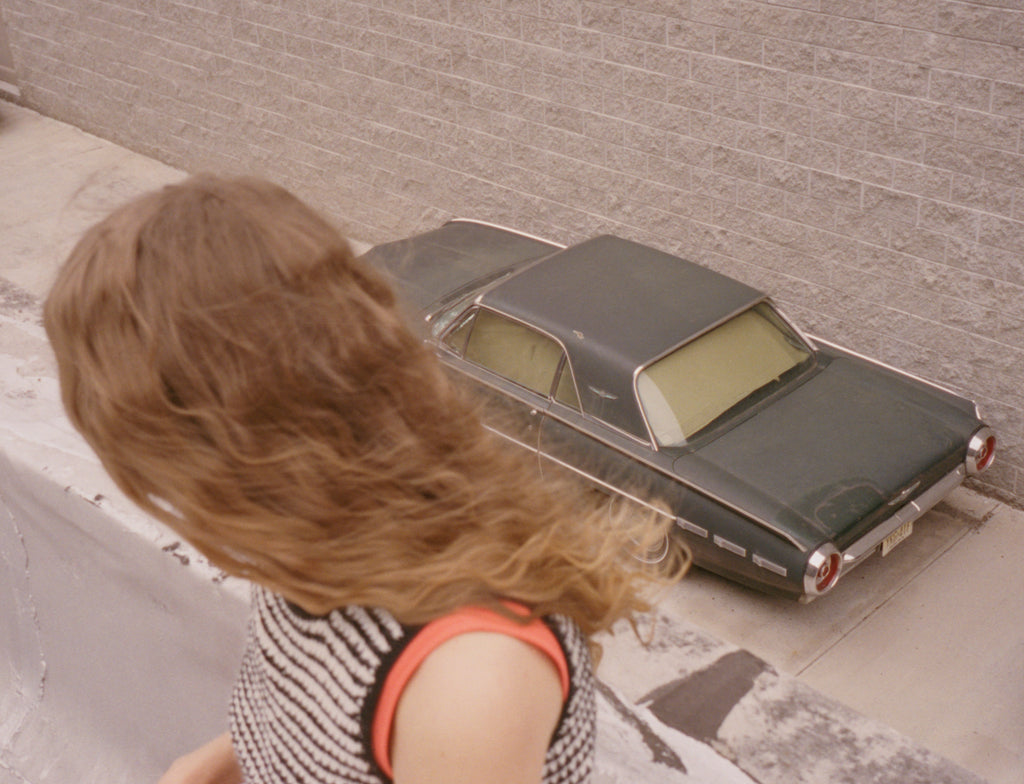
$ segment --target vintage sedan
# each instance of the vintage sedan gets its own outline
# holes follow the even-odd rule
[[[388,275],[424,320],[442,363],[503,409],[490,425],[504,437],[537,455],[541,470],[568,469],[605,493],[671,512],[674,535],[687,544],[697,565],[746,585],[808,601],[832,589],[843,574],[877,550],[885,555],[912,532],[914,521],[969,476],[984,470],[994,458],[995,436],[970,401],[930,383],[800,333],[760,291],[694,263],[618,237],[601,236],[568,248],[517,232],[475,221],[454,221],[428,233],[371,248],[362,258]]]

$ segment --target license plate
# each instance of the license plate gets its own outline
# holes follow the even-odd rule
[[[881,550],[881,555],[884,556],[890,552],[899,544],[911,535],[913,528],[913,521],[908,521],[895,530],[882,541]]]

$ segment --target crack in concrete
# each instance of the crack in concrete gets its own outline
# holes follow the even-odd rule
[[[13,691],[21,710],[10,707],[11,712],[2,718],[2,724],[9,725],[0,752],[0,763],[5,771],[12,772],[24,781],[22,776],[10,767],[7,761],[12,750],[28,725],[30,716],[42,707],[45,694],[47,665],[42,652],[41,632],[36,605],[31,592],[29,555],[24,537],[12,513],[6,498],[0,492],[0,500],[14,537],[6,537],[0,530],[0,537],[7,540],[0,548],[0,563],[8,569],[11,579],[15,617],[14,622],[24,634],[17,639],[27,638],[34,642],[34,650],[27,650],[33,646],[22,643],[20,651],[8,650],[12,658],[11,663],[17,674]],[[18,667],[14,657],[20,653],[27,660],[38,661],[38,668]],[[21,563],[15,564],[12,559],[15,552],[21,553]],[[26,677],[35,683],[25,684]]]

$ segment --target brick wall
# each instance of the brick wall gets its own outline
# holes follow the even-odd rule
[[[688,256],[770,291],[797,321],[816,333],[976,397],[1003,440],[1000,459],[985,481],[1006,498],[1024,497],[1024,0],[636,0],[616,2],[569,0],[311,0],[291,3],[239,0],[2,0],[24,104],[182,168],[250,171],[280,180],[334,215],[350,236],[367,241],[392,239],[457,215],[492,220],[567,243],[608,230]]]

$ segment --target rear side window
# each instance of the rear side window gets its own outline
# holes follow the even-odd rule
[[[444,341],[457,350],[456,345],[464,345],[463,357],[468,360],[492,371],[513,382],[545,396],[550,394],[564,353],[556,341],[522,324],[482,308],[471,321],[460,324]],[[469,330],[468,340],[462,344],[464,330]]]

